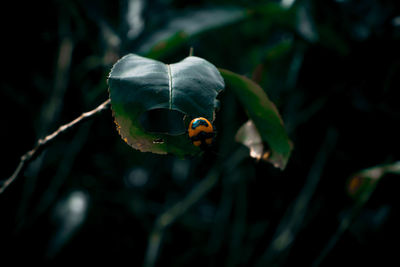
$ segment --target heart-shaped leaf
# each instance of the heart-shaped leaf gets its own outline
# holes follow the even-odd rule
[[[204,117],[212,121],[217,102],[217,94],[224,89],[224,81],[215,66],[202,58],[191,56],[175,64],[165,64],[158,61],[133,54],[129,54],[118,61],[113,67],[108,78],[111,104],[118,130],[123,140],[134,148],[144,152],[150,152],[162,154],[171,153],[181,156],[198,153],[199,149],[193,146],[184,131],[178,134],[169,132],[163,133],[149,133],[140,122],[140,117],[147,112],[158,109],[165,113],[172,112],[179,112],[190,118],[199,117]],[[180,123],[184,124],[183,119]]]
[[[252,124],[246,123],[239,132],[239,141],[248,147],[252,151],[261,158],[270,162],[276,167],[284,169],[290,156],[292,148],[292,143],[288,137],[281,118],[277,109],[273,102],[271,102],[262,88],[257,84],[244,76],[220,68],[220,72],[224,78],[228,88],[233,91],[247,112],[250,119],[252,120]],[[267,143],[271,152],[262,151],[257,154],[253,151],[259,151],[260,149],[254,146],[260,143],[259,140],[248,140],[255,136],[259,136],[263,142]],[[258,133],[254,133],[257,129]]]

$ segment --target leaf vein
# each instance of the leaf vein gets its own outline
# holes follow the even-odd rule
[[[169,108],[171,111],[172,107],[172,77],[171,68],[169,64],[167,64],[168,75],[169,81]]]

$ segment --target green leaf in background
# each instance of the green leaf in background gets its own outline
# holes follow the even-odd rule
[[[381,178],[390,173],[400,175],[400,160],[399,162],[395,162],[391,164],[380,165],[362,170],[357,173],[353,175],[348,179],[347,186],[347,191],[350,196],[354,198],[357,202],[363,203],[368,200],[370,196],[375,189],[377,185]]]
[[[177,133],[168,132],[158,133],[149,133],[140,122],[141,116],[151,111],[159,110],[163,113],[181,113],[189,118],[204,117],[213,122],[214,112],[217,105],[217,95],[224,89],[224,81],[215,66],[202,58],[191,56],[175,64],[165,64],[158,61],[133,54],[129,54],[118,61],[113,67],[109,76],[109,87],[112,110],[118,130],[123,140],[134,148],[144,152],[150,152],[162,154],[171,153],[181,156],[198,153],[199,149],[191,144],[184,131]],[[184,122],[181,120],[182,127]]]
[[[257,129],[262,141],[266,142],[270,149],[270,153],[269,157],[265,157],[265,160],[270,161],[274,166],[283,170],[285,168],[291,153],[292,147],[292,143],[288,137],[281,118],[275,105],[271,102],[266,94],[261,87],[251,80],[246,77],[224,69],[219,69],[229,89],[233,91],[247,112],[248,116],[253,122],[256,129]],[[239,135],[240,142],[246,145],[246,135],[240,137],[240,133]],[[251,138],[252,135],[248,135],[247,138]]]
[[[144,40],[138,49],[139,53],[151,58],[158,58],[178,48],[190,38],[200,33],[220,27],[226,26],[241,20],[246,17],[246,10],[238,7],[220,7],[216,8],[191,9],[183,11],[175,15],[175,17],[168,21],[165,26]]]

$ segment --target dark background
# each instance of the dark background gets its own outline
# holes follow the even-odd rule
[[[156,58],[170,64],[188,56],[190,47],[194,47],[194,54],[222,67],[247,76],[258,82],[277,105],[294,146],[287,168],[281,171],[266,163],[247,158],[233,164],[228,160],[236,153],[245,157],[248,150],[235,142],[234,134],[247,117],[233,93],[226,90],[220,97],[221,105],[215,124],[219,133],[213,151],[198,157],[182,160],[171,155],[163,156],[134,151],[119,138],[109,110],[59,138],[52,146],[48,147],[0,197],[0,266],[13,266],[17,263],[48,263],[52,265],[76,263],[124,263],[137,267],[144,264],[150,234],[157,216],[182,199],[218,165],[223,169],[215,186],[169,227],[164,230],[160,249],[156,257],[156,266],[304,266],[370,265],[385,266],[398,264],[399,217],[399,176],[384,175],[364,207],[357,209],[356,202],[346,191],[347,179],[358,171],[381,164],[392,163],[400,158],[399,133],[400,112],[398,100],[400,81],[400,12],[395,1],[332,1],[295,1],[291,7],[283,7],[279,1],[135,1],[16,1],[2,7],[2,68],[1,89],[2,147],[1,180],[10,177],[19,162],[20,156],[33,147],[36,141],[107,99],[107,76],[113,63],[127,52],[156,57],[143,45],[162,30],[170,37],[177,32],[165,26],[179,18],[184,29],[200,9],[209,21],[216,19],[210,9],[240,9],[245,16],[230,23],[215,23],[212,28],[202,29],[168,50],[160,50]],[[128,15],[129,6],[136,12]]]

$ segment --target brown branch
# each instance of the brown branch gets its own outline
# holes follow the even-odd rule
[[[40,154],[43,149],[54,141],[61,134],[66,132],[74,128],[74,127],[98,114],[102,111],[108,109],[110,105],[110,98],[94,109],[90,111],[84,113],[74,120],[66,124],[59,127],[56,131],[49,135],[43,138],[38,140],[36,146],[31,150],[26,153],[22,156],[18,165],[13,174],[1,184],[0,189],[0,194],[4,192],[4,191],[23,171],[27,166],[27,164],[34,160]]]

